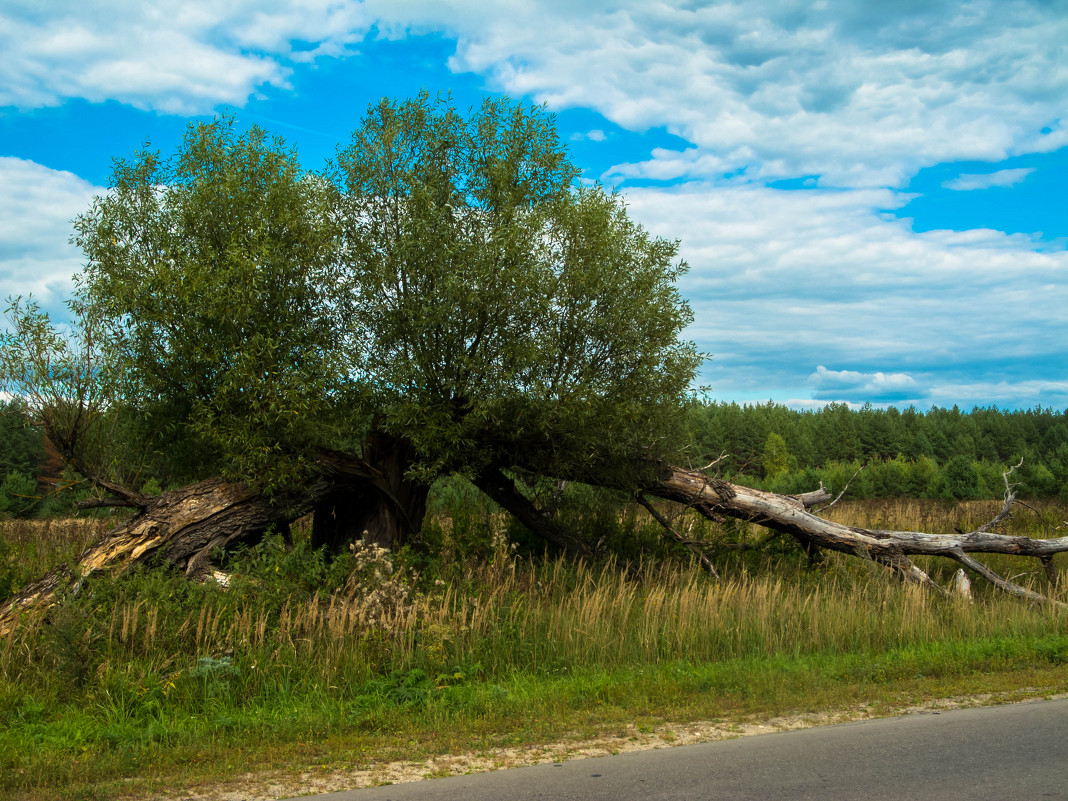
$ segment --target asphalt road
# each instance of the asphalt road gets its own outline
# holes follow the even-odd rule
[[[564,799],[575,801],[675,801],[720,799],[774,801],[865,801],[928,799],[940,801],[1028,801],[1032,799],[1068,799],[1068,698],[1009,705],[920,714],[591,759],[314,796],[317,801],[523,801]]]

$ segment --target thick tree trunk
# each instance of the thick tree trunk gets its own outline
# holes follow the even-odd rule
[[[203,578],[211,573],[210,557],[214,551],[239,542],[256,542],[268,528],[286,532],[291,521],[314,511],[313,542],[339,551],[351,540],[365,537],[387,548],[398,549],[418,533],[425,515],[429,488],[406,479],[404,472],[408,462],[407,444],[391,438],[374,437],[367,448],[368,460],[341,453],[325,453],[320,460],[321,474],[300,491],[267,498],[242,484],[214,478],[154,497],[145,497],[108,483],[104,488],[114,496],[89,505],[137,507],[138,512],[80,555],[75,566],[59,565],[0,606],[0,637],[11,631],[23,613],[46,609],[66,590],[76,591],[86,577],[99,570],[124,570],[135,564],[156,560],[181,567],[190,578]]]
[[[328,461],[328,466],[339,478],[348,475],[360,479],[354,482],[339,481],[335,489],[315,503],[312,539],[313,545],[337,553],[355,539],[364,539],[391,550],[400,549],[418,535],[425,517],[429,486],[412,480],[406,476],[412,457],[410,445],[402,440],[381,434],[372,434],[365,447],[365,456],[357,463],[340,453]]]
[[[255,539],[271,527],[281,528],[308,511],[311,504],[330,487],[326,481],[315,482],[302,496],[268,499],[240,484],[217,479],[209,479],[147,500],[145,508],[117,527],[99,542],[86,548],[74,566],[57,566],[0,607],[0,637],[10,632],[23,612],[48,608],[63,591],[76,589],[85,578],[99,570],[124,570],[135,564],[158,560],[179,566],[191,577],[200,577],[210,570],[210,556],[213,551],[238,541]]]
[[[348,486],[330,494],[314,506],[312,541],[313,547],[324,547],[331,553],[339,553],[350,543],[359,539],[377,544],[390,550],[397,550],[410,542],[418,534],[425,516],[429,488],[405,482],[391,498],[369,485]]]
[[[593,555],[588,546],[557,523],[550,514],[545,513],[520,492],[513,481],[500,468],[493,467],[487,469],[475,479],[474,483],[482,492],[511,514],[523,525],[533,533],[555,547],[574,557],[587,557]]]

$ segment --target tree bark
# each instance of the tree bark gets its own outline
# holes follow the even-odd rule
[[[588,546],[558,524],[551,516],[540,509],[518,490],[514,481],[498,467],[492,467],[487,469],[475,479],[474,483],[481,491],[510,513],[523,525],[537,536],[573,557],[590,557],[592,553]]]
[[[419,535],[425,515],[430,486],[411,479],[405,474],[413,458],[410,445],[404,440],[375,432],[368,438],[363,458],[356,460],[345,454],[328,454],[323,461],[324,467],[338,479],[336,488],[315,503],[312,537],[312,544],[336,554],[355,539],[364,539],[391,550],[398,550]]]
[[[89,575],[102,570],[127,570],[131,565],[157,560],[176,565],[192,578],[199,578],[210,570],[210,553],[237,541],[254,540],[272,526],[281,527],[307,512],[314,501],[330,485],[322,481],[313,483],[302,496],[267,499],[241,484],[214,478],[146,500],[145,508],[110,532],[100,541],[86,548],[74,566],[59,565],[0,606],[0,636],[6,636],[17,624],[21,614],[50,607],[64,592],[75,591]]]
[[[939,556],[957,561],[1001,589],[1019,597],[1068,609],[1067,605],[1005,579],[976,560],[969,554],[986,553],[1036,557],[1044,562],[1055,554],[1068,552],[1068,537],[1038,539],[989,533],[989,524],[970,532],[950,534],[869,529],[843,525],[822,518],[806,510],[806,496],[784,496],[712,479],[699,472],[668,467],[661,481],[646,490],[650,494],[689,505],[702,514],[727,516],[750,521],[791,535],[801,543],[877,561],[898,572],[905,579],[945,592],[907,557],[916,555]],[[996,520],[1003,520],[1015,497],[1010,491],[1006,496],[1005,508]]]

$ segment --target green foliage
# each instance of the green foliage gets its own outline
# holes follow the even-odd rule
[[[40,503],[40,497],[37,493],[37,482],[31,477],[13,469],[0,484],[0,516],[23,517],[31,516]]]
[[[1011,477],[1022,497],[1068,497],[1068,413],[1039,409],[1008,411],[975,408],[970,413],[936,408],[927,411],[864,408],[853,411],[843,404],[831,404],[815,411],[795,411],[773,403],[750,405],[692,402],[687,411],[692,443],[691,463],[706,462],[726,453],[721,466],[727,476],[749,483],[760,482],[765,488],[788,493],[808,491],[822,482],[836,493],[863,467],[850,486],[850,497],[1001,498],[1005,490],[1003,472],[1024,457],[1024,466]],[[770,443],[777,455],[774,475],[769,474],[764,460]],[[784,472],[777,438],[782,438],[789,466]]]
[[[293,152],[257,128],[240,134],[231,119],[190,126],[180,151],[168,161],[146,148],[132,159],[116,161],[110,191],[75,221],[76,241],[89,260],[80,280],[83,317],[102,321],[106,349],[122,368],[111,377],[110,392],[126,405],[140,431],[158,449],[167,447],[173,461],[186,462],[189,476],[222,469],[232,475],[256,477],[267,489],[304,476],[309,449],[323,442],[325,418],[343,373],[334,348],[340,324],[330,292],[337,284],[337,232],[332,220],[336,197],[330,183],[302,171]]]
[[[323,174],[306,172],[286,144],[255,127],[243,132],[228,118],[190,126],[178,151],[167,159],[149,148],[116,162],[109,190],[75,221],[76,241],[88,258],[72,306],[81,327],[74,339],[61,335],[34,303],[13,303],[14,333],[4,341],[3,385],[21,395],[37,393],[33,409],[54,423],[68,452],[84,451],[90,467],[126,486],[169,485],[221,472],[270,492],[303,484],[327,448],[363,457],[380,434],[403,444],[405,478],[427,485],[443,474],[473,475],[490,465],[520,466],[531,472],[564,475],[596,470],[602,483],[633,484],[639,471],[683,442],[680,406],[700,358],[680,336],[693,317],[674,284],[686,268],[677,258],[677,244],[652,237],[628,218],[620,196],[581,184],[547,112],[492,99],[466,114],[424,93],[411,101],[375,105]]]
[[[764,474],[765,478],[774,478],[790,469],[790,456],[785,441],[781,435],[775,432],[771,432],[766,440],[761,459]]]
[[[960,454],[951,458],[943,468],[939,490],[942,497],[948,500],[967,500],[980,498],[979,474],[974,463],[967,457]]]
[[[0,401],[0,474],[5,476],[14,471],[36,477],[39,466],[44,457],[43,439],[40,429],[32,426],[24,401],[14,398],[7,401]]]
[[[9,545],[5,539],[0,538],[0,604],[8,599],[14,592],[20,582],[20,571],[13,548]]]
[[[444,100],[431,101],[426,94],[401,104],[385,101],[374,107],[336,161],[335,179],[341,187],[347,275],[353,290],[345,301],[348,317],[363,324],[358,336],[350,334],[350,362],[363,380],[367,402],[386,430],[413,442],[419,457],[411,469],[428,480],[452,470],[470,474],[497,460],[556,475],[633,463],[636,456],[654,456],[678,442],[678,406],[699,361],[692,344],[678,339],[692,317],[674,285],[685,265],[674,262],[678,245],[652,238],[627,217],[620,197],[577,184],[578,171],[567,159],[550,116],[540,111],[489,99],[465,118]]]

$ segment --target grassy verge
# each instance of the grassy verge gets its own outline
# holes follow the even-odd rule
[[[491,753],[497,749],[565,743],[652,729],[666,722],[711,721],[739,724],[797,712],[840,711],[863,705],[869,714],[882,714],[926,699],[1040,688],[1046,693],[1068,691],[1068,677],[1061,661],[1068,637],[1022,642],[1016,639],[930,647],[918,652],[738,660],[712,665],[672,664],[608,671],[586,670],[555,678],[517,675],[494,682],[474,682],[446,693],[429,687],[423,699],[346,702],[327,693],[295,697],[287,704],[246,704],[200,720],[178,714],[157,716],[155,732],[133,725],[101,731],[103,742],[93,745],[91,732],[100,725],[93,711],[72,704],[57,708],[35,725],[25,720],[1,739],[7,795],[18,799],[93,798],[154,794],[221,784],[240,786],[247,773],[326,772],[367,769],[398,759],[417,762],[442,754]]]
[[[492,519],[486,536],[497,544],[483,560],[443,559],[432,564],[363,547],[329,564],[300,544],[289,550],[273,539],[231,560],[235,577],[229,587],[193,584],[162,569],[93,579],[42,623],[25,627],[0,647],[0,795],[31,799],[108,797],[232,779],[246,772],[370,765],[443,753],[535,745],[690,720],[727,720],[866,705],[879,712],[926,698],[1038,688],[1046,692],[1068,691],[1068,616],[978,588],[974,605],[901,586],[874,564],[859,559],[829,558],[819,570],[801,569],[799,556],[786,548],[753,562],[744,550],[722,551],[725,580],[715,583],[693,566],[668,559],[645,563],[588,565],[517,558]],[[882,520],[895,511],[888,507],[873,513]]]

